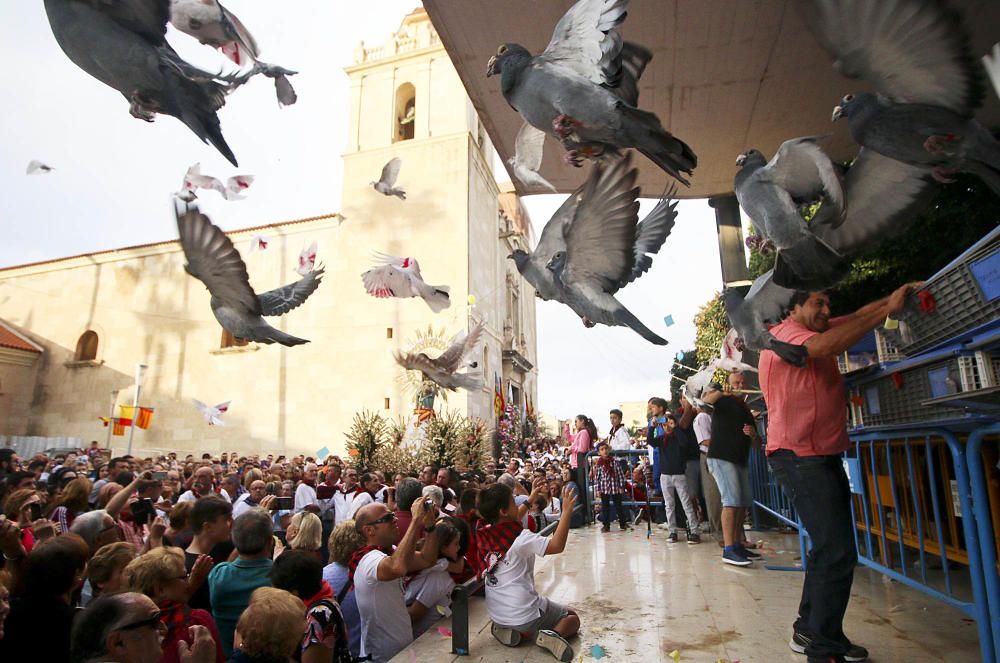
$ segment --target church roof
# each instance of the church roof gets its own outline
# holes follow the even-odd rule
[[[5,271],[55,263],[82,258],[105,255],[147,248],[177,244],[179,240],[174,239],[140,244],[94,252],[74,255],[4,267],[0,267],[0,276]],[[224,231],[226,235],[231,235],[285,227],[327,219],[335,219],[340,213],[329,213],[305,218]]]
[[[42,348],[8,327],[3,321],[0,321],[0,348],[5,348],[40,354],[44,353]]]

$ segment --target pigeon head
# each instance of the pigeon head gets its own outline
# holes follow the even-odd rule
[[[762,166],[766,164],[767,160],[759,150],[755,149],[750,149],[738,155],[736,162],[737,167],[758,166]]]
[[[527,62],[531,57],[530,53],[521,45],[514,43],[506,43],[499,46],[495,55],[489,59],[486,75],[488,77],[498,74],[503,74],[507,66],[521,62]]]
[[[848,94],[843,97],[840,102],[833,110],[831,121],[835,121],[843,117],[850,117],[853,112],[865,105],[876,98],[870,93],[858,93],[856,94]]]
[[[523,272],[531,256],[526,252],[520,249],[515,249],[507,258],[513,260],[519,272]]]
[[[547,269],[558,275],[560,274],[566,262],[566,255],[564,251],[560,251],[555,253],[546,265]]]

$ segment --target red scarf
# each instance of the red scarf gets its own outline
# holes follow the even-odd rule
[[[186,604],[171,600],[165,600],[159,604],[160,614],[160,621],[166,625],[168,631],[167,640],[178,629],[183,627],[187,621],[190,614],[191,610]]]
[[[324,482],[316,486],[317,498],[325,500],[331,499],[335,493],[339,490],[339,484],[331,484]]]
[[[349,574],[348,587],[353,586],[354,574],[363,557],[373,550],[378,550],[390,556],[393,554],[392,548],[372,545],[365,545],[354,552],[349,562]]]
[[[503,557],[524,528],[519,521],[503,521],[493,525],[479,528],[476,533],[476,539],[479,557],[479,577],[492,570]],[[490,558],[493,554],[499,557],[491,567]]]
[[[315,595],[303,601],[308,608],[312,608],[315,604],[324,599],[330,599],[334,598],[334,593],[332,588],[326,580],[322,580],[320,590]]]

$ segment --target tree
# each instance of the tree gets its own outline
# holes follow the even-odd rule
[[[698,355],[696,349],[692,349],[678,352],[675,358],[675,364],[671,370],[670,397],[669,405],[672,410],[677,410],[680,406],[680,402],[681,390],[685,381],[698,367]],[[645,428],[645,422],[640,427]],[[635,422],[637,426],[640,422]],[[687,367],[688,370],[682,367]]]

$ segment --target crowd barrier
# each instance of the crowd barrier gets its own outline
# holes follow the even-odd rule
[[[998,553],[995,532],[1000,522],[1000,473],[994,469],[1000,450],[1000,424],[991,424],[966,433],[941,427],[860,432],[851,435],[852,448],[843,454],[844,468],[850,483],[858,562],[963,612],[976,623],[983,663],[996,663],[1000,646],[1000,579],[997,568]],[[804,554],[808,539],[790,502],[778,485],[762,451],[753,451],[749,462],[755,507],[799,530]]]

